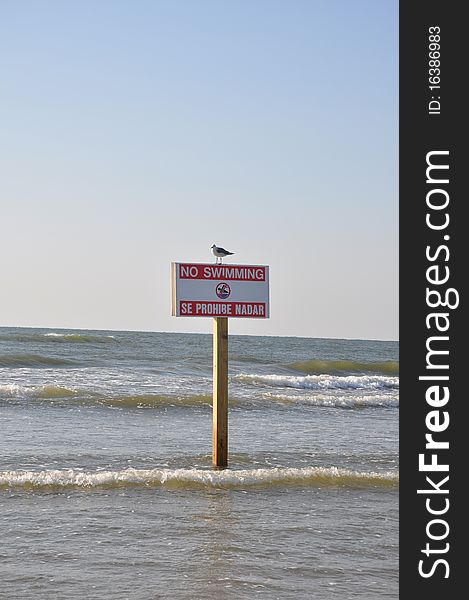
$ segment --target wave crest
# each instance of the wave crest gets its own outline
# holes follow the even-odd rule
[[[47,338],[47,341],[67,342],[92,343],[109,343],[116,342],[115,337],[111,335],[101,335],[75,334],[48,333],[43,335],[42,337]]]
[[[16,384],[2,384],[0,388],[0,398],[7,402],[16,402],[22,399],[28,399],[49,400],[55,404],[69,407],[74,405],[89,406],[103,406],[112,408],[131,409],[157,409],[163,407],[210,407],[212,403],[212,394],[177,395],[148,393],[117,396],[107,396],[103,393],[96,390],[84,389],[53,385],[27,386]],[[261,404],[269,404],[285,405],[302,404],[311,406],[343,408],[361,408],[374,407],[399,408],[399,399],[397,395],[385,391],[381,393],[348,393],[330,394],[327,389],[323,394],[314,389],[312,394],[302,393],[295,395],[279,391],[267,391],[253,397],[238,397],[230,395],[229,404],[231,408],[242,407],[247,408]]]
[[[0,355],[0,367],[11,368],[22,368],[26,367],[39,368],[44,368],[65,366],[69,366],[74,364],[72,361],[56,358],[33,354],[18,354],[14,355]]]
[[[71,469],[61,470],[27,471],[12,471],[0,472],[0,489],[16,488],[31,489],[42,489],[70,487],[77,488],[112,488],[141,486],[152,487],[173,487],[178,488],[195,487],[199,488],[214,487],[239,488],[259,486],[263,487],[297,485],[312,486],[379,487],[394,487],[398,485],[399,477],[398,473],[393,471],[381,472],[361,472],[333,467],[316,467],[311,466],[302,468],[284,467],[236,470],[176,469],[135,469],[131,468],[115,471],[85,472]]]
[[[234,376],[234,380],[253,385],[266,385],[272,387],[282,387],[302,389],[321,390],[349,390],[364,389],[373,390],[396,389],[399,387],[399,378],[374,375],[353,375],[348,376],[318,375],[297,376],[275,375],[254,375],[240,374]]]

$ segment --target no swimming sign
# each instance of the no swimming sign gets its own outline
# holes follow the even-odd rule
[[[269,267],[257,265],[229,265],[197,263],[172,263],[172,316],[199,317],[262,318],[269,318]]]

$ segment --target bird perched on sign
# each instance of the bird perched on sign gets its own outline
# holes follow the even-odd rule
[[[216,264],[220,263],[221,264],[224,257],[235,254],[232,252],[228,251],[225,249],[221,247],[219,247],[214,244],[211,247],[212,253],[216,258]]]

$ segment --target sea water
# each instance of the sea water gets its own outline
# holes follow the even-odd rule
[[[397,342],[276,337],[229,336],[229,469],[211,469],[211,335],[160,333],[2,328],[0,336],[0,599],[252,599],[374,599],[398,597],[398,445],[399,367]]]

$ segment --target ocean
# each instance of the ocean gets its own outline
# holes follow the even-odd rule
[[[215,471],[211,466],[212,335],[164,333],[16,328],[0,328],[0,599],[139,599],[210,600],[262,598],[270,600],[398,598],[398,482],[399,347],[398,342],[229,335],[229,468]]]

